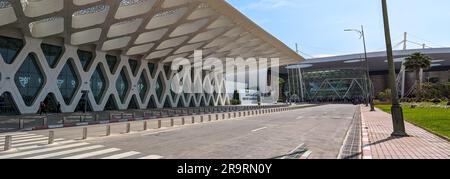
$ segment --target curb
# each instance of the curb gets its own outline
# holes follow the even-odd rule
[[[362,155],[363,159],[373,159],[372,153],[370,145],[371,144],[370,141],[369,135],[368,128],[365,122],[364,115],[362,115],[363,113],[361,112],[361,125],[362,129],[361,132],[362,136],[361,141],[362,139]],[[362,111],[362,107],[360,105],[360,107]]]

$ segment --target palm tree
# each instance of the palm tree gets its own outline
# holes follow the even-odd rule
[[[428,56],[418,52],[419,53],[415,53],[405,59],[405,63],[404,64],[407,70],[415,71],[416,77],[417,92],[419,95],[422,90],[422,85],[420,79],[421,79],[420,75],[420,71],[429,69],[431,67],[432,59],[432,58]]]

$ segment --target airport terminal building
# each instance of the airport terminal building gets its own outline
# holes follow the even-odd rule
[[[388,89],[388,65],[385,51],[368,53],[368,64],[366,63],[364,54],[354,54],[312,59],[293,65],[288,65],[286,72],[289,77],[286,89],[289,95],[293,101],[298,101],[343,100],[355,98],[364,98],[368,92],[370,93],[377,94]],[[404,65],[405,58],[417,52],[430,56],[432,60],[431,68],[424,71],[422,76],[423,82],[432,83],[437,83],[450,82],[450,48],[430,48],[426,49],[394,50],[394,58],[397,80],[399,91],[399,96],[406,97],[413,91],[415,83],[415,74],[406,70]],[[369,72],[370,79],[369,84],[367,78],[367,72]]]
[[[25,114],[36,113],[39,109],[40,103],[44,101],[53,105],[60,103],[62,112],[75,112],[84,107],[92,111],[138,109],[173,107],[189,107],[219,105],[227,105],[232,92],[226,91],[224,79],[218,79],[214,84],[219,90],[212,93],[194,93],[176,94],[170,91],[170,80],[175,71],[170,68],[172,60],[181,57],[192,59],[195,50],[203,50],[203,58],[214,57],[225,60],[224,57],[238,57],[279,58],[279,66],[300,63],[304,59],[223,0],[38,0],[0,0],[0,114]],[[193,73],[190,80],[194,83],[198,80],[201,84],[203,79],[194,79]]]

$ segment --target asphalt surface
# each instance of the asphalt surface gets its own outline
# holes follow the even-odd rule
[[[181,126],[180,118],[175,118],[175,127],[170,127],[170,120],[162,121],[162,129],[155,129],[158,121],[152,121],[148,123],[151,130],[143,131],[142,121],[131,123],[131,133],[125,134],[126,123],[111,124],[111,136],[105,138],[105,126],[101,125],[88,128],[88,139],[81,141],[82,127],[59,129],[55,130],[55,138],[64,138],[64,140],[74,140],[78,143],[83,143],[110,148],[98,152],[94,151],[88,154],[76,153],[77,149],[70,148],[49,152],[61,152],[57,159],[66,157],[64,150],[73,149],[69,151],[72,156],[76,154],[88,158],[102,158],[112,155],[119,150],[123,152],[132,151],[119,156],[129,159],[134,152],[140,156],[147,156],[168,159],[268,159],[288,154],[303,143],[311,153],[310,158],[320,158],[333,159],[337,157],[357,106],[349,105],[325,105],[321,106],[249,117],[243,117],[236,119],[215,121],[215,115],[212,115],[212,122],[208,122],[208,116],[204,116],[204,123],[200,123],[200,117],[195,118],[196,124],[192,125],[190,117],[185,119],[187,125]],[[31,135],[47,136],[48,130],[27,132]],[[90,147],[78,150],[89,151]],[[220,120],[223,115],[219,114]]]

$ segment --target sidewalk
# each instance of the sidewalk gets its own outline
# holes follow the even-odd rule
[[[410,137],[398,138],[393,138],[389,135],[392,133],[392,120],[391,115],[378,109],[376,112],[369,112],[370,108],[362,107],[362,124],[363,158],[366,159],[450,159],[450,142],[423,129],[405,121],[406,130]]]

